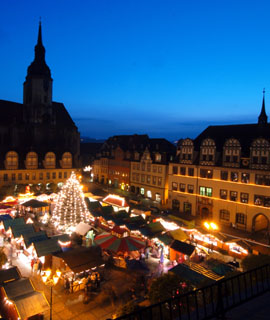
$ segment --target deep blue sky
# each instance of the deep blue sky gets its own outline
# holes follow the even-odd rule
[[[21,0],[0,1],[0,99],[22,102],[23,92],[22,87],[28,66],[33,60],[40,15],[42,20],[43,42],[46,49],[46,61],[51,69],[53,80],[53,100],[64,103],[83,136],[103,138],[118,134],[148,133],[150,137],[164,137],[172,140],[184,137],[194,137],[207,126],[213,124],[253,123],[257,121],[261,106],[263,88],[266,87],[266,110],[269,115],[268,100],[270,89],[270,1],[250,0],[84,0],[33,0],[21,1]]]

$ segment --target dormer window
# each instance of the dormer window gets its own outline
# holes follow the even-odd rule
[[[192,164],[193,154],[194,148],[193,141],[190,139],[184,139],[186,140],[181,140],[178,145],[178,151],[180,163],[183,163]]]
[[[13,151],[11,151],[6,154],[5,165],[6,169],[18,169],[18,156],[17,152]]]
[[[63,168],[72,168],[72,156],[70,152],[65,152],[62,157],[62,160],[60,161],[62,169]]]
[[[266,139],[260,138],[262,139],[256,139],[256,140],[252,142],[250,150],[251,163],[251,167],[254,169],[269,169],[269,165],[270,159],[269,160],[270,152],[270,144]]]
[[[56,160],[55,154],[53,152],[49,152],[45,155],[44,166],[46,168],[55,168]]]
[[[215,154],[216,148],[214,140],[210,139],[206,139],[202,141],[202,142],[200,150],[200,161],[202,165],[214,165]]]
[[[25,165],[27,169],[34,169],[38,168],[38,157],[36,152],[29,152],[26,157]]]
[[[240,165],[241,147],[240,143],[237,139],[231,138],[226,141],[223,148],[223,165],[229,167],[239,167]]]

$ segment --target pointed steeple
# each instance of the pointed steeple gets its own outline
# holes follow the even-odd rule
[[[261,112],[258,118],[258,124],[267,124],[267,120],[268,118],[266,114],[265,107],[265,89],[263,89],[263,98]]]
[[[42,33],[41,22],[40,20],[39,25],[38,38],[37,43],[35,47],[35,60],[41,63],[45,63],[45,49],[42,42]]]
[[[33,105],[38,104],[51,105],[52,101],[52,82],[51,73],[50,69],[46,63],[45,58],[45,49],[42,42],[42,33],[41,20],[39,24],[37,43],[35,46],[35,55],[34,60],[27,69],[27,73],[26,80],[24,83],[24,104],[31,104]]]

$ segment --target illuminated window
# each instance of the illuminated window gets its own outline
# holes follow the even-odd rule
[[[237,201],[238,193],[239,192],[234,191],[230,191],[230,200],[233,201]]]
[[[145,182],[145,175],[143,173],[141,176],[141,181],[142,183]]]
[[[249,183],[250,176],[249,173],[242,173],[241,176],[241,182],[244,183]]]
[[[236,182],[238,182],[238,172],[231,172],[231,181]]]
[[[220,220],[222,220],[229,221],[230,219],[230,212],[227,210],[224,209],[220,210],[220,216],[219,214]]]
[[[178,189],[178,183],[174,182],[172,182],[172,189],[173,191],[177,191]]]
[[[181,192],[185,192],[186,185],[181,183],[180,182],[179,189]]]
[[[161,186],[162,184],[162,178],[160,177],[158,177],[158,186]]]
[[[227,190],[221,189],[220,192],[220,198],[223,199],[227,199]]]
[[[157,162],[161,162],[161,154],[157,154],[159,153],[155,154],[155,161]]]
[[[241,193],[240,196],[240,201],[243,203],[248,203],[249,195],[248,193]]]
[[[150,184],[151,182],[151,176],[149,175],[147,175],[147,183]]]
[[[158,166],[158,173],[162,173],[162,167],[160,166]]]
[[[200,169],[200,177],[205,178],[209,178],[210,180],[213,176],[213,170],[204,169]]]
[[[202,187],[202,185],[199,189],[200,195],[205,196],[212,197],[212,188],[206,187]]]

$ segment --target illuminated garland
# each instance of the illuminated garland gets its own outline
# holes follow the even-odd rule
[[[52,213],[51,221],[57,229],[70,233],[74,231],[77,225],[81,222],[90,223],[91,216],[88,210],[85,202],[83,193],[82,193],[79,181],[78,181],[74,172],[72,172],[70,177],[63,186],[60,192],[56,201],[56,205]]]

